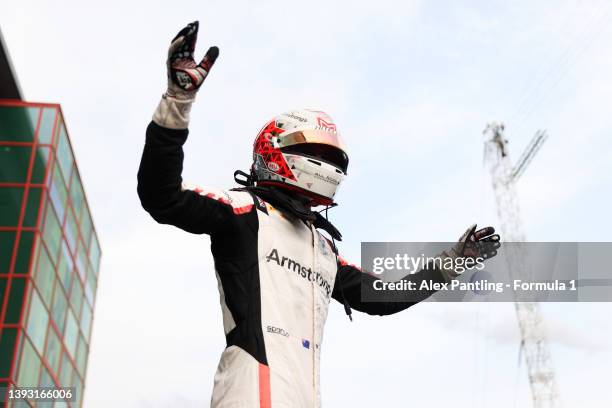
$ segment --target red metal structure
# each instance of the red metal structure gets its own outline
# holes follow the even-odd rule
[[[17,100],[0,100],[0,387],[77,387],[76,402],[66,405],[79,408],[82,402],[100,258],[100,246],[71,146],[60,106],[56,104],[30,103]],[[38,406],[30,402],[20,402],[18,406]],[[13,406],[0,401],[0,407]]]

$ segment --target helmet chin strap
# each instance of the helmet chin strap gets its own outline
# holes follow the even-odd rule
[[[246,187],[250,187],[255,185],[255,180],[253,176],[246,173],[240,170],[236,170],[234,173],[234,179],[236,183]]]
[[[313,208],[313,199],[304,195],[303,195],[298,192],[287,189],[279,188],[272,186],[268,186],[268,188],[275,191],[279,191],[295,200],[301,202],[302,206]],[[256,180],[252,174],[248,174],[240,170],[236,170],[234,173],[234,179],[237,184],[247,187],[254,187]]]

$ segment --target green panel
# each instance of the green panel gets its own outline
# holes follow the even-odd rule
[[[32,270],[29,274],[33,276],[33,271],[35,267],[35,263],[38,258],[38,255],[41,248],[44,248],[44,245],[42,245],[42,241],[41,237],[40,232],[37,232],[34,241],[33,245],[34,247],[32,253],[32,258],[33,262],[32,266]]]
[[[62,333],[64,330],[66,318],[67,304],[67,300],[66,296],[64,292],[59,285],[57,285],[54,296],[52,311],[52,318],[57,326],[60,333]]]
[[[83,212],[80,223],[81,236],[86,244],[86,248],[88,249],[89,244],[91,240],[92,222],[91,217],[87,205],[84,205]]]
[[[87,260],[86,250],[82,241],[80,239],[79,241],[76,256],[76,261],[77,271],[81,279],[82,280],[86,280],[88,263]]]
[[[0,187],[0,226],[11,227],[18,226],[24,190],[22,187]]]
[[[85,340],[88,344],[91,330],[92,316],[92,310],[90,306],[86,303],[84,304],[81,316],[81,324],[80,322],[81,329],[85,337]]]
[[[82,377],[84,377],[86,368],[88,352],[88,348],[83,337],[84,336],[79,336],[78,348],[76,362],[78,370]]]
[[[60,339],[52,327],[49,330],[45,356],[46,359],[54,373],[59,373],[59,366],[61,351],[61,343]]]
[[[93,269],[95,275],[97,276],[99,271],[100,253],[100,249],[97,238],[96,233],[92,234],[92,241],[90,247],[90,259]]]
[[[68,403],[63,401],[56,401],[53,406],[52,408],[69,408]],[[80,405],[72,405],[72,407],[83,407]],[[77,397],[78,399],[78,394]]]
[[[41,201],[42,194],[44,190],[41,188],[35,188],[31,187],[29,190],[28,195],[25,213],[23,222],[23,226],[28,227],[38,227],[38,216],[40,207],[44,204]]]
[[[70,302],[77,318],[80,316],[80,312],[83,301],[83,290],[79,280],[78,279],[74,279],[73,285],[70,296]]]
[[[0,231],[0,273],[9,273],[9,270],[13,252],[14,248],[16,232],[12,231]]]
[[[30,307],[27,324],[27,332],[33,344],[38,351],[43,354],[49,315],[41,299],[36,290],[33,290],[29,293],[31,294]]]
[[[75,387],[75,393],[76,401],[74,405],[76,407],[81,407],[82,405],[83,396],[84,392],[83,387],[82,380],[75,375],[73,381],[71,385]]]
[[[10,373],[10,367],[15,350],[15,342],[17,333],[17,329],[7,328],[2,329],[2,334],[0,337],[0,378],[4,378],[9,377]]]
[[[24,399],[17,399],[12,402],[11,403],[7,408],[31,408],[35,405],[31,404]]]
[[[58,110],[57,108],[44,108],[38,134],[38,143],[43,144],[50,144],[51,142],[53,131]]]
[[[62,172],[66,181],[70,180],[71,173],[73,166],[74,161],[65,128],[63,124],[60,127],[59,135],[59,139],[56,152],[58,161]]]
[[[97,284],[95,275],[93,273],[91,266],[87,266],[87,278],[85,284],[85,295],[87,300],[89,304],[93,306],[95,298],[96,284]]]
[[[55,281],[55,271],[47,252],[43,247],[39,252],[39,256],[35,274],[35,279],[36,285],[41,295],[43,301],[48,308],[51,309],[52,302],[53,289]]]
[[[26,279],[22,278],[12,277],[11,283],[6,315],[5,318],[5,323],[13,324],[18,323],[20,318],[23,302],[23,298],[25,293],[26,283]]]
[[[56,386],[54,381],[52,377],[44,366],[41,371],[40,384],[41,387],[54,387]],[[37,404],[37,408],[41,408],[45,406],[40,403]],[[52,402],[48,402],[48,406],[52,408]]]
[[[0,106],[0,140],[5,141],[29,142],[33,141],[35,129],[37,124],[39,108],[26,107]]]
[[[75,216],[77,220],[80,220],[84,205],[84,193],[83,188],[78,174],[74,169],[75,173],[72,179],[70,190],[70,195],[73,208],[75,212]]]
[[[36,387],[39,383],[40,359],[32,346],[28,340],[24,338],[21,357],[19,367],[19,372],[17,384],[20,387]]]
[[[77,321],[73,312],[69,308],[68,312],[65,331],[64,336],[64,343],[71,356],[74,358],[75,356],[79,330],[78,331],[78,326]]]
[[[83,383],[80,379],[79,381],[74,384],[74,385],[76,389],[76,402],[75,407],[82,407],[83,405],[83,394],[85,394],[83,388]]]
[[[60,379],[60,386],[65,387],[70,386],[72,379],[74,369],[66,353],[62,353],[62,363],[60,376],[59,381]]]
[[[68,193],[64,183],[64,181],[57,165],[54,165],[52,170],[53,174],[53,178],[50,190],[50,198],[56,210],[60,220],[63,220],[66,206],[66,202],[68,195]]]
[[[49,251],[51,259],[55,262],[58,254],[62,236],[61,235],[61,229],[60,224],[51,205],[48,205],[47,207],[45,219],[45,225],[43,231],[43,239]]]
[[[66,292],[70,291],[70,285],[72,280],[73,274],[73,269],[74,265],[67,246],[64,240],[61,246],[62,248],[59,261],[58,268],[58,275],[61,282]]]
[[[78,226],[76,223],[73,212],[67,209],[66,216],[66,220],[64,230],[67,242],[72,253],[76,253],[76,245],[78,237]]]
[[[64,135],[66,131],[65,128],[65,124],[63,118],[60,111],[57,118],[55,132],[54,136],[53,145],[57,148],[59,140],[60,140],[60,134],[64,133]]]
[[[0,183],[23,183],[27,182],[27,175],[32,151],[32,147],[28,146],[0,146]]]
[[[7,392],[11,385],[6,381],[0,381],[0,401],[6,401]]]
[[[2,307],[1,305],[3,305],[4,301],[5,290],[8,278],[2,277],[0,277],[0,303],[0,307]],[[1,329],[0,331],[1,333]],[[0,336],[1,338],[1,334]]]
[[[49,157],[49,153],[50,149],[47,147],[39,147],[36,149],[36,153],[32,170],[31,178],[30,179],[30,183],[37,184],[45,184],[45,175],[47,164]]]
[[[35,242],[36,237],[36,233],[32,231],[22,231],[21,233],[15,266],[15,273],[25,274],[29,273],[30,265],[30,261],[32,254],[32,249]]]

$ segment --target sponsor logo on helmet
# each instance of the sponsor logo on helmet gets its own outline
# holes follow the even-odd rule
[[[323,130],[329,131],[331,132],[335,132],[337,131],[336,126],[334,123],[325,121],[325,120],[320,117],[317,117],[317,128]]]
[[[309,121],[305,118],[297,115],[291,112],[292,113],[285,113],[284,115],[288,117],[304,123],[308,122]]]
[[[277,163],[273,162],[268,162],[267,165],[268,169],[274,172],[278,172],[280,168],[280,167]]]
[[[323,175],[318,172],[316,172],[312,175],[317,178],[323,181],[334,185],[339,185],[341,181],[328,175]]]

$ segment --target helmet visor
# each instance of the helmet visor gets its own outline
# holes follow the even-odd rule
[[[330,145],[318,143],[301,143],[299,144],[294,144],[287,147],[281,148],[281,152],[294,154],[318,160],[329,164],[335,167],[341,171],[346,175],[348,166],[348,157],[344,151],[336,147]]]
[[[337,167],[345,174],[347,173],[348,163],[348,156],[343,141],[337,133],[321,130],[304,130],[291,133],[282,137],[279,144],[283,152],[298,154],[321,160]]]
[[[322,144],[334,147],[346,152],[346,149],[344,143],[338,133],[322,130],[312,130],[303,130],[294,132],[287,135],[282,135],[279,142],[281,148],[290,146],[296,144],[309,143]]]

